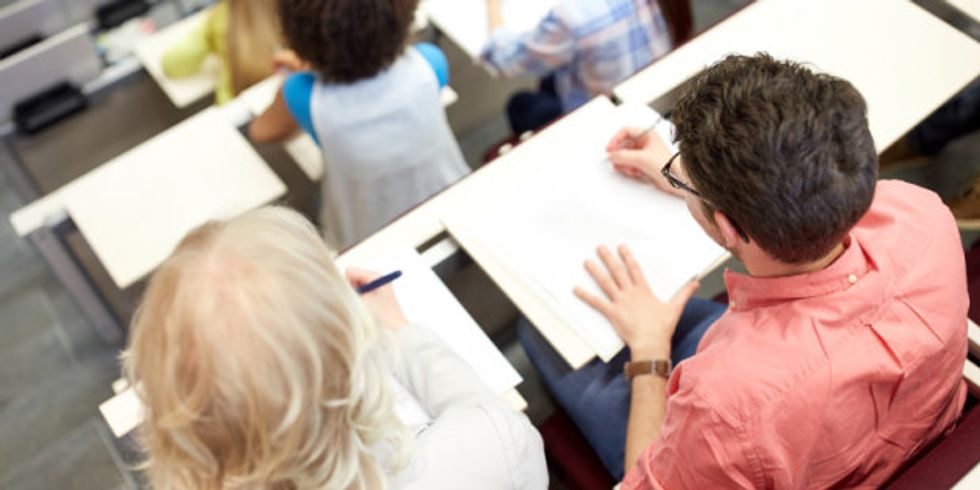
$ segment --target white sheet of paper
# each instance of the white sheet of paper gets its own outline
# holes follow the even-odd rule
[[[683,200],[616,173],[604,158],[604,144],[612,135],[611,131],[598,141],[570,142],[566,148],[556,149],[553,162],[543,164],[543,170],[509,196],[505,196],[483,216],[468,223],[449,221],[450,228],[464,226],[467,234],[478,239],[493,256],[538,293],[543,301],[590,345],[601,359],[610,360],[624,345],[606,319],[575,296],[572,291],[575,286],[580,286],[600,297],[605,297],[582,266],[588,257],[597,260],[596,246],[607,245],[614,251],[619,244],[627,244],[642,268],[650,285],[661,299],[668,299],[689,280],[716,261],[725,252],[708,237],[690,215]],[[655,112],[644,106],[623,106],[616,109],[619,126],[648,127],[660,118]],[[670,122],[663,121],[657,127],[658,135],[669,136]]]
[[[430,20],[472,57],[476,58],[489,38],[488,14],[485,0],[429,0],[424,4]],[[504,27],[517,32],[530,31],[546,15],[550,8],[557,4],[557,0],[501,0],[501,11]]]
[[[458,355],[471,366],[495,393],[504,394],[510,391],[522,381],[521,377],[439,278],[425,263],[418,253],[408,248],[368,262],[349,263],[341,258],[337,261],[342,270],[350,266],[371,269],[383,273],[398,270],[402,271],[402,276],[393,282],[395,293],[406,317],[410,322],[430,328]]]

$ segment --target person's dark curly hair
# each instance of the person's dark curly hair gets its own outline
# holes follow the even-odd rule
[[[684,168],[695,188],[712,204],[733,220],[772,257],[786,263],[804,263],[822,258],[834,248],[870,207],[877,179],[877,153],[869,130],[865,100],[849,82],[829,75],[814,73],[799,63],[777,60],[766,54],[751,56],[729,56],[697,76],[671,112]]]
[[[279,10],[285,40],[300,58],[312,64],[325,82],[351,83],[374,76],[389,66],[397,59],[404,49],[409,29],[413,21],[418,0],[279,0]]]

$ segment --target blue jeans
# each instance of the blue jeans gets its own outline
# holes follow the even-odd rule
[[[623,375],[623,367],[630,355],[627,347],[606,364],[597,358],[574,372],[523,315],[518,321],[518,337],[525,351],[556,401],[577,426],[615,479],[620,481],[624,474],[625,443],[630,401],[630,389]],[[672,340],[672,362],[676,365],[694,354],[700,340],[709,327],[724,313],[726,306],[712,301],[692,298],[685,307]]]

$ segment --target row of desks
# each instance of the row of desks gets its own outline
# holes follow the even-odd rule
[[[979,74],[980,45],[910,2],[884,0],[807,2],[772,0],[754,3],[664,57],[616,88],[615,95],[622,101],[651,103],[727,53],[766,50],[777,56],[804,61],[852,81],[869,102],[871,132],[882,150]],[[271,80],[252,89],[226,107],[209,109],[12,215],[11,220],[21,237],[69,214],[121,289],[150,273],[187,231],[210,217],[224,217],[275,200],[286,190],[234,128],[269,104],[277,83]],[[463,209],[520,178],[564,141],[575,141],[594,128],[590,123],[614,104],[601,96],[522,145],[512,153],[468,177],[391,224],[352,250],[371,249],[390,243],[420,245],[446,230],[442,223],[444,211]],[[593,356],[574,335],[557,326],[544,332],[573,367],[582,364]],[[504,288],[523,312],[534,318],[535,303],[517,283]],[[540,325],[560,323],[544,319]],[[511,282],[498,275],[497,282]]]
[[[882,150],[977,76],[980,45],[909,2],[887,0],[806,2],[771,0],[755,3],[656,62],[615,89],[615,96],[624,101],[652,103],[727,53],[766,50],[777,56],[815,63],[817,67],[852,81],[869,102],[871,131]],[[255,113],[263,96],[246,96],[227,107],[211,109],[184,123],[187,127],[166,132],[157,137],[169,141],[178,133],[194,152],[213,146],[216,168],[188,165],[188,153],[175,158],[155,157],[140,165],[115,160],[11,216],[15,227],[25,237],[69,216],[75,222],[119,285],[124,286],[152,271],[186,232],[207,218],[228,216],[276,199],[285,189],[257,156],[245,150],[230,150],[248,145],[234,128],[236,121]],[[418,206],[345,253],[351,262],[384,254],[392,247],[419,247],[436,242],[431,253],[436,261],[459,250],[454,238],[447,235],[445,219],[487,205],[501,189],[528,177],[562,143],[595,135],[595,124],[616,107],[610,98],[598,97],[502,157]],[[484,260],[480,263],[514,303],[529,317],[571,366],[581,366],[596,355],[561,319],[551,317],[540,301],[519,281]],[[466,250],[479,260],[480,251]]]
[[[785,0],[766,0],[751,4],[733,16],[686,43],[615,88],[614,93],[621,101],[651,103],[664,96],[712,63],[731,53],[748,54],[764,51],[776,57],[803,61],[817,69],[847,79],[857,87],[867,101],[872,134],[880,151],[888,147],[974,78],[980,70],[977,44],[910,1],[867,1],[827,0],[816,2]]]

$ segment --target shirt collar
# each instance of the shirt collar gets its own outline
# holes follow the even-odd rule
[[[869,260],[860,242],[849,235],[844,242],[845,250],[829,267],[813,272],[781,277],[755,277],[726,270],[725,278],[730,300],[729,308],[736,311],[742,311],[786,301],[809,298],[826,295],[847,289],[861,280],[870,268]]]

